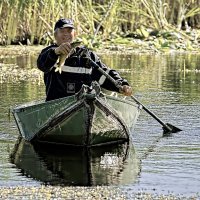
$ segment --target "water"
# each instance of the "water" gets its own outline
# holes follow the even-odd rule
[[[154,119],[143,111],[140,116],[134,131],[131,135],[133,145],[106,149],[106,151],[98,150],[92,151],[81,150],[84,154],[78,154],[72,150],[70,154],[64,155],[58,151],[49,152],[44,149],[33,148],[30,144],[18,140],[18,130],[12,117],[9,113],[10,107],[21,103],[44,98],[44,88],[43,84],[39,84],[27,82],[15,83],[4,83],[0,84],[0,180],[0,186],[29,185],[53,184],[76,185],[118,185],[125,191],[129,193],[140,190],[156,193],[167,193],[182,194],[190,196],[199,192],[200,184],[200,101],[199,95],[200,89],[200,55],[195,54],[147,55],[122,55],[102,56],[102,60],[110,66],[115,68],[120,71],[122,75],[128,79],[133,88],[135,96],[152,111],[158,115],[163,121],[178,127],[184,131],[163,137],[162,126]],[[24,68],[26,60],[34,68],[34,58],[26,59],[11,58],[2,59],[1,62],[17,64]],[[117,165],[106,163],[111,157],[116,161]],[[71,167],[67,167],[67,163],[71,163]]]

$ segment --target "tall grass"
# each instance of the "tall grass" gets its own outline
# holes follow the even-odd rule
[[[40,43],[47,43],[51,41],[53,37],[53,27],[55,22],[61,17],[71,18],[74,20],[78,34],[80,34],[86,37],[91,37],[91,43],[100,35],[104,40],[114,34],[120,34],[126,32],[132,32],[141,27],[142,26],[149,28],[160,30],[161,29],[169,29],[172,27],[175,29],[180,30],[183,25],[188,26],[198,27],[200,23],[200,0],[126,0],[122,1],[118,0],[89,0],[85,1],[81,0],[0,0],[0,43],[5,45],[13,43],[33,44]]]

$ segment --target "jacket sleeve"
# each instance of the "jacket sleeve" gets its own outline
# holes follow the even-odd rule
[[[118,72],[112,69],[111,69],[104,64],[95,53],[91,52],[90,51],[90,56],[93,61],[100,66],[103,70],[107,72],[111,77],[122,85],[129,85],[126,79],[122,78]],[[94,66],[92,73],[92,79],[95,80],[99,83],[101,87],[108,90],[113,91],[119,92],[119,88],[118,88],[108,79],[97,70],[99,69],[95,69],[95,67]]]
[[[37,61],[37,67],[42,71],[46,73],[50,71],[56,63],[58,59],[58,55],[55,54],[54,49],[57,47],[53,46],[50,46],[46,48],[42,50],[42,51],[39,55]]]

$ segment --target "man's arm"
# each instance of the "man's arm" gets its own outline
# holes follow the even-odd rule
[[[50,71],[56,63],[58,59],[58,55],[56,55],[54,49],[55,51],[56,46],[50,46],[46,48],[42,50],[42,51],[38,57],[37,62],[37,67],[42,71],[46,73]]]
[[[120,89],[114,85],[114,84],[98,71],[98,69],[93,68],[92,79],[97,80],[98,82],[102,88],[112,91],[115,91],[123,94],[128,96],[132,95],[132,89],[129,85],[127,80],[121,77],[118,72],[114,70],[109,68],[103,63],[101,61],[98,57],[97,55],[92,52],[89,54],[91,55],[91,59],[95,62],[115,80],[120,83],[120,85],[123,87]]]

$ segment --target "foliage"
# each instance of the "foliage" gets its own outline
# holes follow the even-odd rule
[[[100,45],[100,40],[112,40],[115,36],[124,35],[133,32],[135,32],[144,38],[148,38],[149,34],[147,29],[156,30],[174,30],[180,33],[182,28],[189,30],[188,27],[199,28],[200,16],[200,0],[126,0],[122,1],[116,0],[89,0],[85,1],[81,0],[0,0],[0,44],[6,45],[11,44],[47,44],[52,42],[53,38],[53,29],[55,21],[62,17],[73,19],[77,28],[76,29],[79,36],[84,38],[88,46],[97,47]]]

